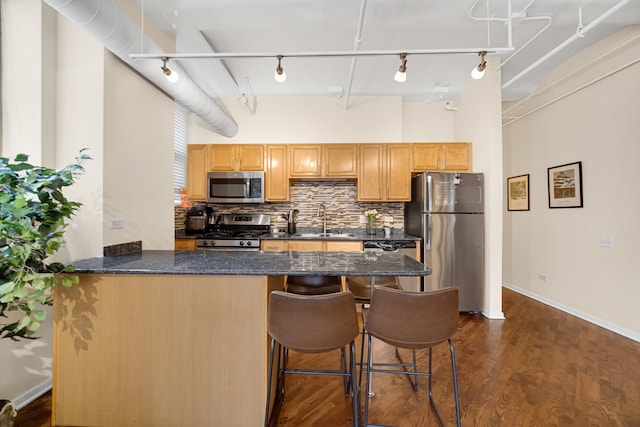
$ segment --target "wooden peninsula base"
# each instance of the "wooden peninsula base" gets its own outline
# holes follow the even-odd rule
[[[282,277],[272,276],[197,275],[81,274],[81,285],[68,289],[58,288],[55,295],[54,316],[54,362],[52,424],[58,426],[257,426],[263,423],[268,348],[266,328],[267,302],[269,291],[282,288]]]

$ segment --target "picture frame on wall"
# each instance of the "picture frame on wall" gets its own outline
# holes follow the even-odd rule
[[[571,163],[548,168],[548,188],[549,208],[578,208],[583,207],[583,193],[582,182],[581,161]]]
[[[507,178],[507,203],[508,211],[529,211],[530,207],[529,194],[529,174],[521,175]]]

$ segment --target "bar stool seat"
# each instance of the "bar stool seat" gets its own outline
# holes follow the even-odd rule
[[[355,337],[360,334],[354,296],[349,291],[322,295],[301,295],[273,290],[269,298],[267,320],[267,329],[271,339],[266,404],[264,425],[267,427],[269,422],[269,407],[275,347],[277,341],[282,349],[305,353],[323,353],[349,347],[350,363],[348,368],[325,370],[294,369],[287,367],[281,350],[278,354],[277,379],[280,406],[284,400],[285,391],[284,387],[286,374],[337,375],[348,380],[352,404],[353,426],[359,426],[359,407],[358,388],[356,384],[355,347]]]
[[[458,288],[453,287],[431,292],[408,292],[387,288],[379,288],[373,293],[370,306],[364,327],[368,345],[367,368],[368,376],[365,396],[364,425],[368,425],[368,416],[372,373],[396,374],[428,377],[428,392],[430,403],[441,425],[444,425],[433,398],[432,387],[432,347],[447,341],[450,349],[457,427],[461,426],[457,376],[453,343],[450,337],[457,331],[459,319]],[[428,371],[420,372],[405,370],[411,364],[374,363],[372,341],[374,337],[397,348],[416,350],[429,348]]]

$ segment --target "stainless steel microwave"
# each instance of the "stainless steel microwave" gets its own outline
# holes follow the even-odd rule
[[[254,172],[207,172],[207,203],[264,203],[264,172],[260,171]]]

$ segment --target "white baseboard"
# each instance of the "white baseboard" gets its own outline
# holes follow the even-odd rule
[[[640,343],[640,334],[636,332],[620,327],[619,326],[579,311],[574,309],[525,290],[524,290],[506,282],[502,282],[503,287],[504,287],[543,303],[591,323],[604,328],[618,334]]]
[[[496,312],[492,311],[488,312],[482,311],[481,314],[485,317],[492,320],[504,320],[505,318],[504,313],[501,311]]]
[[[44,381],[12,400],[17,410],[19,410],[34,401],[52,388],[52,378],[50,377]]]

